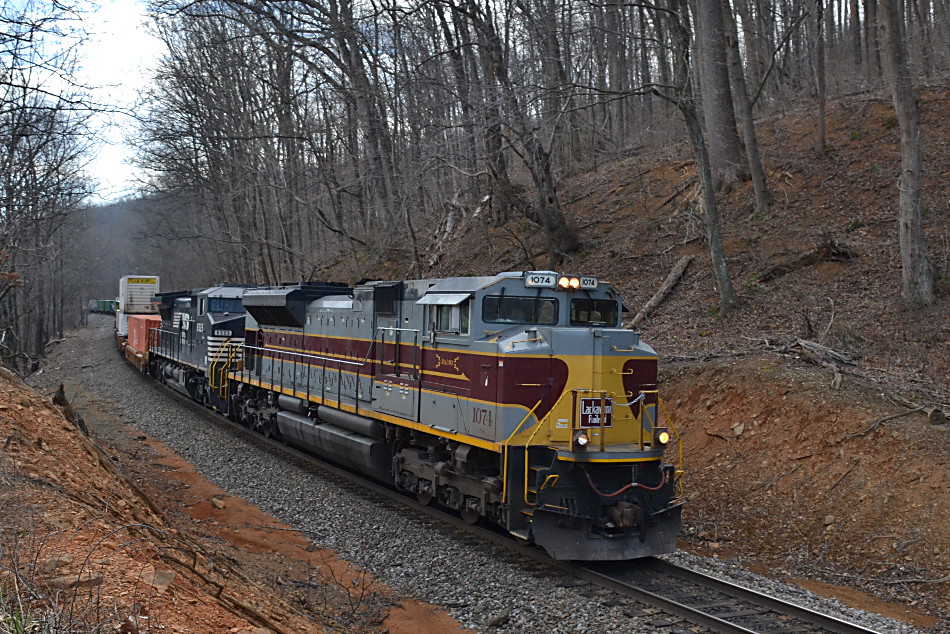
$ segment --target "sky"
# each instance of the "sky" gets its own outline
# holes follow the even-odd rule
[[[145,4],[143,0],[88,0],[83,23],[89,38],[80,53],[79,81],[93,87],[93,99],[102,104],[126,108],[133,107],[139,91],[149,85],[151,70],[162,53],[161,42],[149,34],[146,27]],[[125,137],[135,130],[135,122],[127,115],[113,114],[107,117],[101,116],[96,119],[98,152],[88,167],[88,171],[99,183],[99,193],[92,203],[107,203],[135,193],[135,184],[138,173],[130,163],[134,151],[125,143]]]

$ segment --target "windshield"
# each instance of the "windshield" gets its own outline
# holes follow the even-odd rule
[[[483,301],[483,318],[486,323],[504,323],[553,325],[557,323],[558,309],[557,299],[552,298],[505,296],[486,296]]]
[[[228,312],[231,313],[243,313],[244,310],[241,298],[209,298],[209,312],[218,313]]]
[[[570,324],[576,326],[616,326],[618,321],[617,301],[608,299],[586,299],[576,298],[571,300],[571,307]]]

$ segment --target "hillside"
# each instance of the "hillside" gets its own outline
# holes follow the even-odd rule
[[[693,160],[686,145],[638,153],[559,183],[566,213],[579,229],[584,246],[564,271],[602,275],[620,287],[632,315],[650,298],[680,257],[694,256],[677,288],[638,328],[662,357],[661,390],[683,441],[688,496],[681,548],[750,568],[935,631],[950,631],[950,429],[940,414],[950,411],[950,331],[947,280],[941,279],[938,305],[913,312],[901,306],[897,221],[898,133],[888,98],[872,94],[828,104],[828,150],[813,151],[813,114],[805,108],[760,122],[759,131],[776,205],[765,217],[753,213],[749,183],[723,195],[721,213],[731,274],[743,301],[739,311],[720,317],[697,200]],[[5,535],[38,535],[35,539],[4,544],[5,552],[28,552],[30,581],[49,597],[49,583],[89,582],[65,595],[83,597],[82,616],[108,611],[108,625],[131,631],[143,615],[173,631],[188,624],[241,632],[274,621],[303,631],[285,590],[267,586],[274,577],[242,578],[248,567],[269,570],[265,562],[228,567],[240,548],[274,558],[263,545],[285,528],[253,516],[260,529],[249,530],[248,507],[205,482],[167,448],[108,415],[109,403],[83,406],[99,434],[115,433],[112,461],[86,440],[44,399],[12,379],[0,380],[0,429],[7,440],[1,455],[6,488],[0,514]],[[544,268],[543,242],[534,227],[514,221],[491,227],[470,216],[442,246],[432,276]],[[926,231],[932,261],[945,273],[950,265],[950,150],[945,133],[950,115],[950,91],[932,90],[923,99],[926,140]],[[73,395],[88,353],[75,355],[83,335],[73,334],[61,351],[53,349],[45,373],[31,378],[48,393],[65,380]],[[317,556],[292,542],[278,563],[285,568],[295,552],[299,577],[306,580]],[[391,262],[379,277],[403,278],[404,263]],[[391,632],[419,628],[417,615],[402,626],[386,621]],[[149,500],[166,501],[177,513],[163,516]],[[134,476],[137,488],[116,471],[117,464]],[[190,570],[174,552],[185,552],[195,563]],[[318,622],[331,630],[341,625],[330,617]],[[229,592],[214,596],[227,575]],[[17,511],[27,506],[37,510],[32,517]],[[370,618],[358,626],[378,627]]]
[[[924,217],[930,258],[942,274],[938,304],[923,310],[908,310],[901,304],[898,223],[899,132],[889,98],[883,94],[852,97],[828,104],[826,152],[814,150],[815,121],[809,106],[759,122],[760,142],[775,203],[768,216],[754,214],[750,182],[722,196],[720,209],[731,276],[743,302],[740,309],[721,318],[698,202],[694,163],[687,145],[636,154],[560,184],[565,210],[580,231],[584,248],[564,270],[607,277],[622,290],[631,316],[648,301],[681,256],[695,256],[672,295],[637,328],[662,357],[662,390],[684,438],[688,491],[684,548],[732,558],[772,574],[864,588],[882,597],[950,615],[950,430],[939,414],[950,411],[950,297],[946,274],[950,265],[950,146],[945,132],[950,124],[950,91],[935,89],[924,93],[925,165]],[[544,267],[543,242],[535,229],[517,221],[491,228],[469,218],[441,251],[436,275],[471,274]],[[798,339],[816,342],[842,355],[835,361],[794,345]],[[920,406],[939,408],[930,418]],[[868,606],[868,596],[850,599]]]

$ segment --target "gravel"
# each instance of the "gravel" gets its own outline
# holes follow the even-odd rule
[[[203,475],[229,493],[242,498],[308,535],[316,545],[336,550],[342,558],[363,567],[392,588],[404,594],[444,607],[468,629],[495,632],[655,632],[653,609],[568,577],[532,562],[513,560],[511,553],[391,503],[374,494],[266,450],[230,429],[204,421],[172,398],[145,386],[129,365],[120,362],[112,344],[111,326],[105,318],[96,318],[88,329],[67,338],[63,357],[83,360],[73,368],[52,368],[46,377],[36,377],[30,382],[51,385],[56,371],[71,376],[83,372],[79,389],[86,399],[115,401],[120,415],[148,434],[158,438],[195,465]],[[800,588],[755,575],[730,562],[677,553],[667,559],[795,602],[884,633],[916,631],[906,625],[811,594]]]

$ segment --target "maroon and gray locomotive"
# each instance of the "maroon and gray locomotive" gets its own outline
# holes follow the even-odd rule
[[[531,270],[492,276],[363,283],[353,287],[329,283],[305,283],[266,287],[225,286],[156,296],[162,320],[149,338],[146,367],[153,376],[248,427],[344,465],[410,493],[424,504],[437,503],[457,511],[465,520],[493,523],[520,537],[537,543],[556,559],[623,560],[673,551],[682,522],[679,460],[665,460],[668,444],[679,445],[657,391],[657,354],[635,332],[621,327],[622,300],[612,286],[594,277]]]

